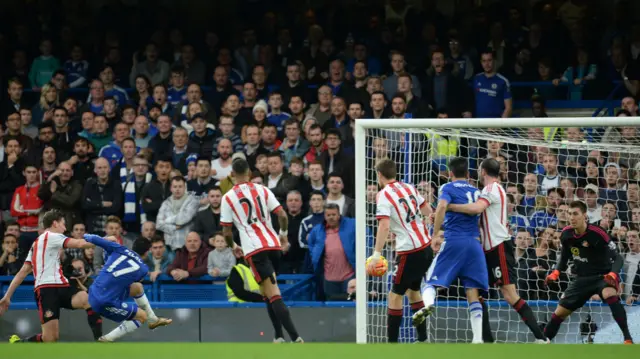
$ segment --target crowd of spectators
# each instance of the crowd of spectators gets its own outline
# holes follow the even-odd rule
[[[513,100],[530,99],[534,117],[546,117],[545,100],[576,100],[612,96],[623,101],[620,116],[637,116],[640,72],[640,24],[629,20],[629,2],[616,2],[611,20],[604,17],[589,0],[540,1],[527,10],[497,2],[489,7],[463,8],[448,18],[430,1],[415,2],[393,0],[370,2],[362,12],[359,3],[331,3],[320,9],[265,9],[256,20],[254,12],[236,33],[210,28],[193,37],[188,26],[169,21],[168,11],[152,11],[159,24],[145,39],[149,28],[103,26],[103,16],[91,32],[94,45],[78,32],[91,26],[85,21],[70,21],[79,11],[63,0],[51,15],[51,5],[14,5],[40,15],[23,22],[21,16],[0,27],[0,47],[9,54],[1,75],[7,91],[0,105],[0,208],[4,236],[0,258],[0,274],[15,274],[40,230],[39,216],[51,207],[64,212],[70,236],[81,237],[85,232],[113,235],[129,247],[138,239],[153,242],[147,261],[152,281],[162,272],[181,282],[204,274],[227,277],[235,263],[220,234],[220,206],[222,197],[235,183],[230,164],[237,157],[247,158],[253,172],[251,181],[269,186],[289,214],[289,248],[283,256],[280,273],[315,273],[325,298],[342,297],[352,285],[355,272],[355,196],[354,122],[362,118],[386,119],[466,117],[489,118],[513,116]],[[559,232],[566,223],[566,200],[586,199],[590,221],[607,229],[625,252],[628,295],[640,258],[640,227],[639,168],[633,154],[554,148],[554,141],[596,141],[633,146],[640,143],[636,127],[533,129],[516,133],[533,143],[548,142],[549,146],[533,146],[489,140],[472,141],[454,136],[412,136],[414,162],[404,161],[405,136],[392,131],[372,131],[367,144],[371,170],[377,160],[391,156],[430,202],[435,203],[437,186],[446,180],[446,158],[463,155],[473,163],[492,156],[502,161],[524,297],[551,297],[539,283],[554,262]],[[101,271],[102,254],[96,250],[68,251],[68,258],[83,261],[87,274]],[[128,22],[144,9],[111,1],[100,11],[132,14]],[[367,185],[367,214],[373,216],[377,186]],[[511,88],[511,82],[533,81],[533,86]]]

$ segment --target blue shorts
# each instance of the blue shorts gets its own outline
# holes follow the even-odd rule
[[[475,239],[462,239],[457,238],[446,240],[442,245],[427,273],[426,278],[426,284],[441,287],[449,287],[457,277],[460,279],[465,289],[475,288],[482,290],[488,290],[488,276],[485,255],[479,241]]]
[[[92,292],[90,287],[88,301],[93,310],[99,313],[103,317],[118,323],[135,318],[138,308],[137,304],[133,303],[126,303],[124,302],[129,295],[129,289],[123,290],[122,294],[117,298],[99,298],[95,293],[100,291],[97,290]]]

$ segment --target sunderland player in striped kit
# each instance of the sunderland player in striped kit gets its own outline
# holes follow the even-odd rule
[[[276,274],[281,257],[281,252],[288,250],[289,245],[287,237],[288,219],[287,215],[273,193],[267,187],[249,182],[250,176],[250,169],[247,161],[242,158],[236,158],[232,163],[232,174],[237,184],[222,197],[220,222],[223,227],[223,233],[227,243],[237,257],[244,256],[251,269],[255,279],[259,284],[266,303],[269,316],[275,328],[282,326],[286,329],[292,341],[299,343],[303,342],[296,329],[291,319],[289,310],[283,300],[276,279]],[[280,231],[278,236],[271,223],[271,213],[275,213],[278,218]],[[232,225],[236,226],[240,236],[241,248],[233,240]],[[282,336],[274,339],[275,343],[285,342]]]
[[[494,159],[486,159],[480,165],[480,176],[484,187],[477,202],[466,204],[450,204],[448,210],[473,215],[481,214],[480,223],[480,229],[481,239],[486,259],[490,285],[499,287],[505,299],[518,313],[534,335],[537,343],[547,343],[548,341],[539,326],[534,312],[529,306],[518,294],[515,284],[517,280],[516,263],[514,255],[514,245],[508,230],[507,202],[506,193],[499,180],[500,163]],[[483,319],[483,341],[488,342],[493,342],[486,304],[483,303],[484,314]]]
[[[431,209],[428,203],[416,190],[412,185],[396,181],[396,163],[388,158],[379,162],[376,166],[376,170],[379,184],[382,188],[377,197],[376,217],[378,221],[375,250],[369,262],[369,269],[375,269],[391,231],[395,236],[396,246],[396,259],[393,270],[393,284],[388,299],[387,338],[389,342],[398,342],[403,310],[403,297],[407,294],[413,314],[424,307],[420,291],[422,280],[428,269],[433,258],[433,253],[430,248],[430,238],[422,218],[431,215]],[[427,329],[426,321],[416,327],[418,341],[423,342],[427,340]]]
[[[88,311],[90,324],[95,333],[94,326],[100,324],[100,316],[92,311],[88,302],[88,293],[70,285],[69,280],[64,277],[59,258],[60,249],[67,248],[90,248],[94,246],[83,239],[70,238],[62,234],[66,231],[65,218],[59,210],[51,210],[43,215],[43,225],[46,229],[34,242],[21,269],[13,279],[5,295],[0,301],[0,315],[9,307],[11,298],[15,291],[22,283],[27,275],[33,273],[34,279],[35,297],[42,326],[42,333],[29,337],[24,341],[31,342],[56,342],[59,338],[59,323],[60,309],[84,309]],[[15,335],[10,338],[11,343],[22,341]]]

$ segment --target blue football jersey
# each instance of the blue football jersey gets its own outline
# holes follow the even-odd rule
[[[93,284],[91,290],[91,294],[96,297],[105,299],[122,297],[122,292],[128,290],[130,285],[143,279],[148,273],[148,268],[141,258],[137,254],[125,247],[116,243],[105,241],[103,242],[93,241],[93,243],[102,247],[105,251],[107,259],[103,268]]]
[[[446,240],[453,238],[479,238],[480,234],[479,227],[479,215],[470,215],[451,211],[447,211],[443,225]],[[445,184],[439,188],[439,200],[443,200],[451,204],[464,204],[473,203],[480,197],[480,191],[466,181],[460,180]]]

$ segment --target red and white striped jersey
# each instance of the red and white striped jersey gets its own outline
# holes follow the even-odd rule
[[[501,243],[511,239],[510,238],[508,227],[509,223],[507,212],[507,199],[505,190],[499,183],[495,182],[484,187],[478,200],[481,201],[486,201],[489,205],[481,215],[480,224],[480,230],[484,251],[490,251]]]
[[[25,263],[30,263],[32,267],[33,275],[35,279],[34,290],[43,287],[65,287],[69,285],[68,279],[64,277],[60,262],[60,249],[64,249],[69,238],[63,234],[51,232],[47,231],[40,235],[33,244],[27,256]]]
[[[278,236],[273,228],[270,214],[282,207],[270,189],[259,184],[246,182],[237,184],[223,196],[221,206],[221,215],[220,222],[222,226],[228,226],[235,225],[238,230],[240,236],[242,249],[246,257],[254,253],[265,250],[280,250],[281,248]]]
[[[419,213],[420,209],[427,205],[426,201],[416,190],[412,185],[396,181],[387,184],[377,195],[376,219],[390,218],[390,230],[395,236],[397,253],[401,254],[424,248],[429,245],[431,239],[422,217]]]

